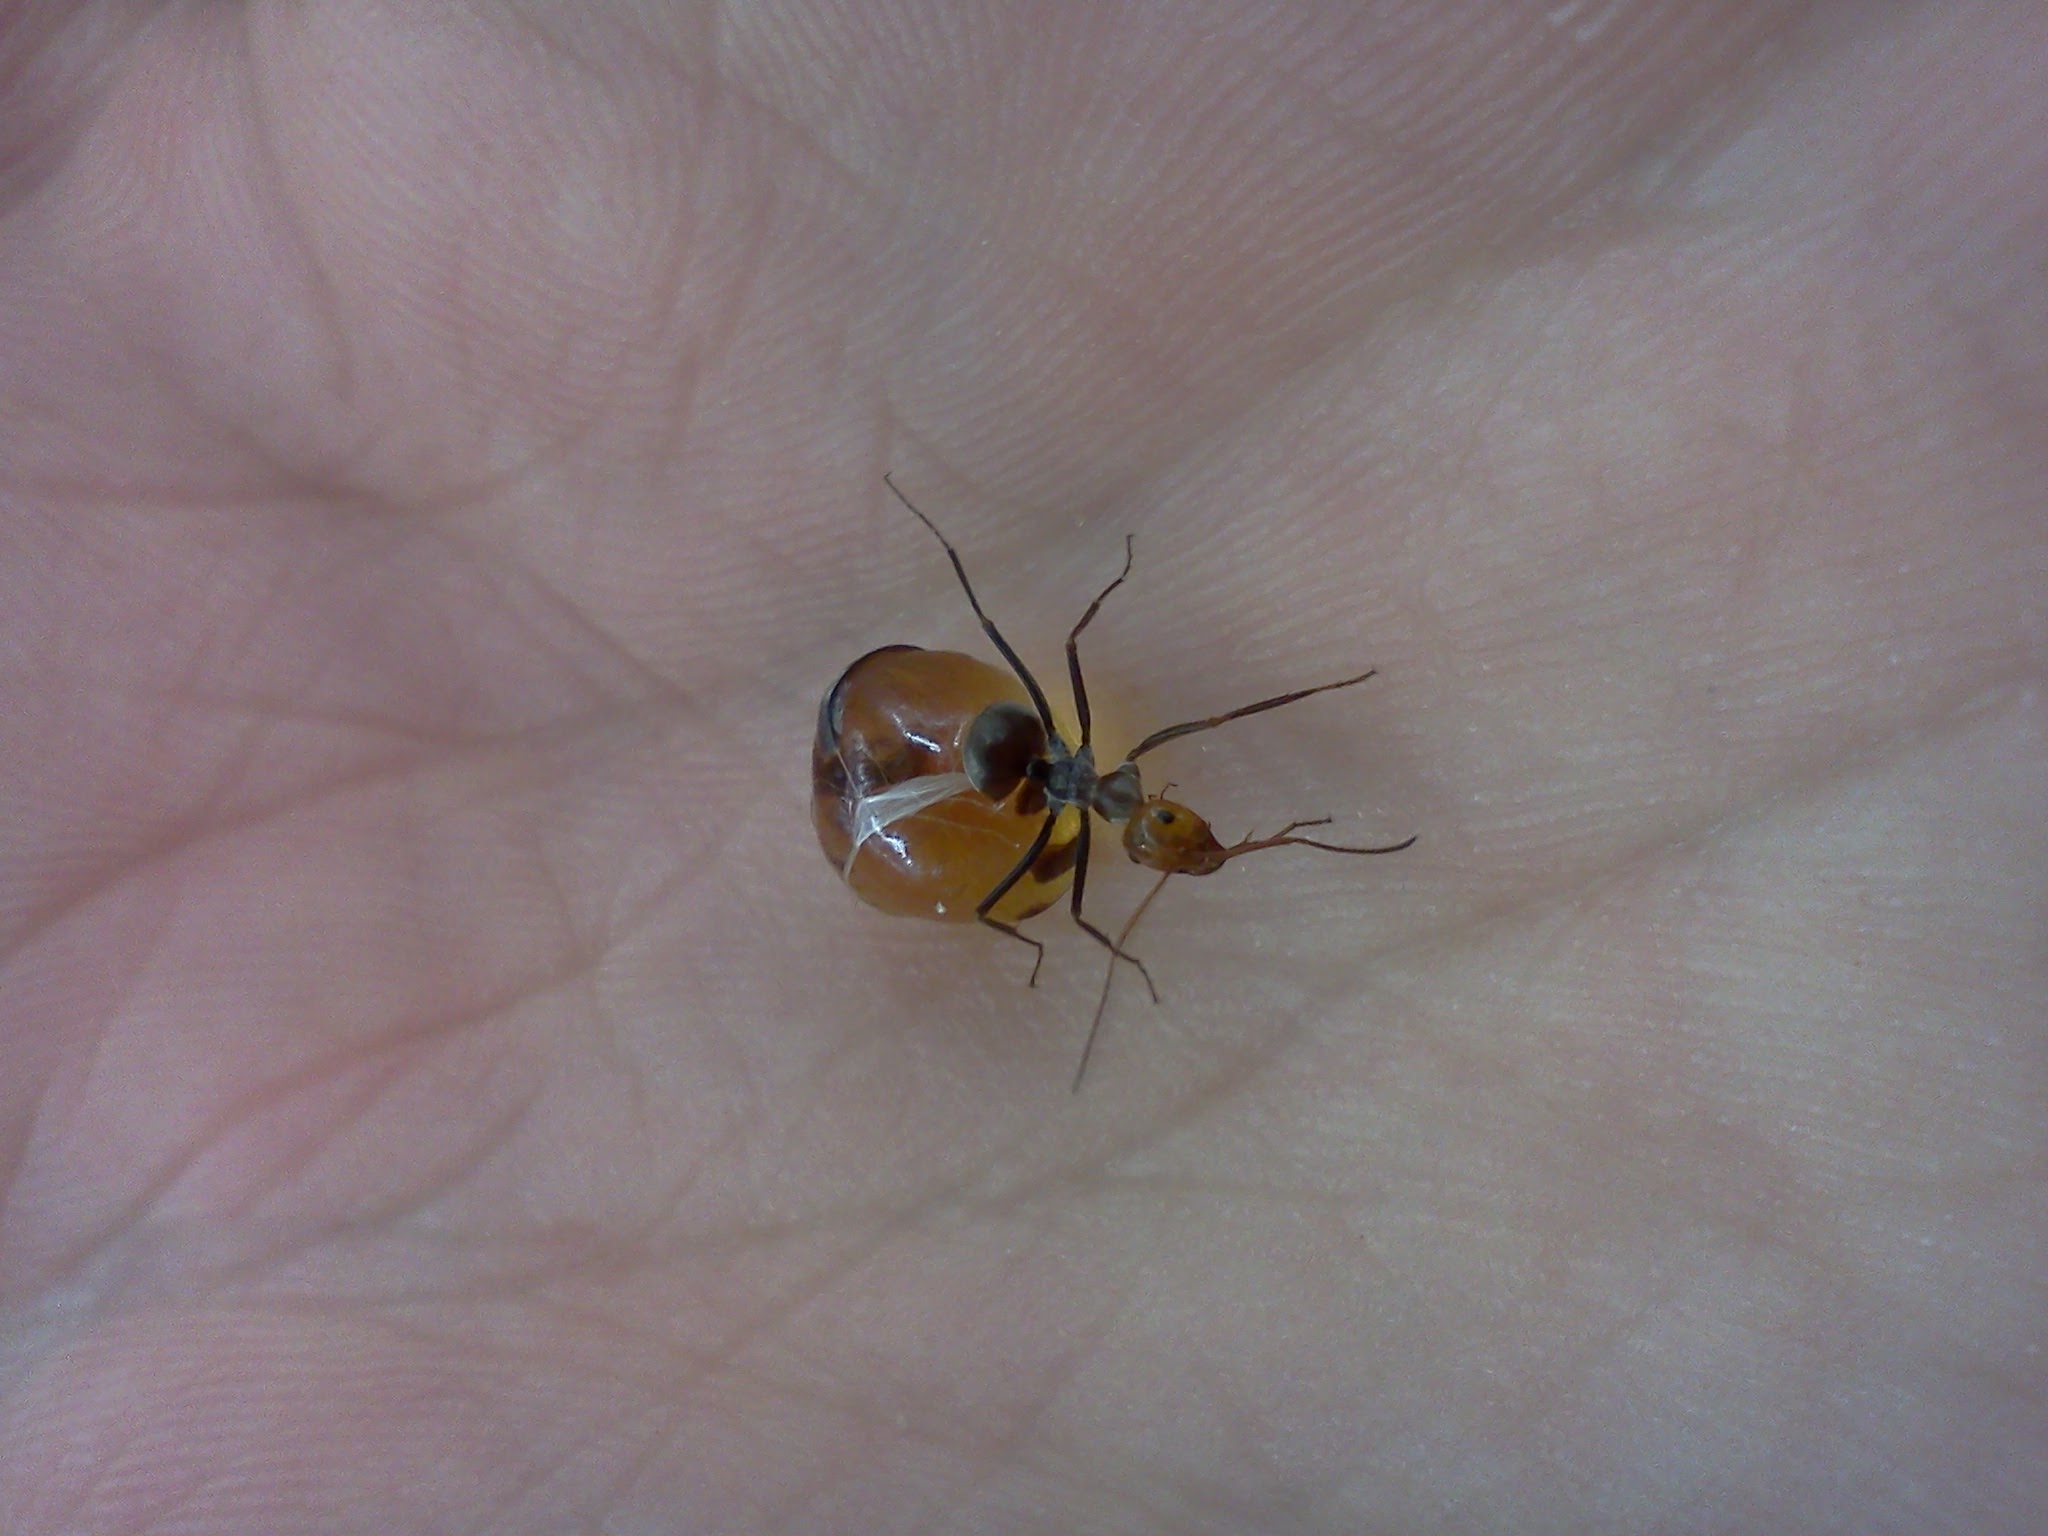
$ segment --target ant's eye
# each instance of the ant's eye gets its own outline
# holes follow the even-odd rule
[[[1155,819],[1160,824],[1172,824],[1175,819],[1172,811],[1162,809],[1155,812]]]

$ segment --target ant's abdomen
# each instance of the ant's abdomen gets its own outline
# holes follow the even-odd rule
[[[980,901],[1002,881],[1028,849],[1044,820],[1043,800],[1027,784],[999,803],[977,792],[966,778],[963,750],[968,732],[987,705],[1002,700],[1029,703],[1013,676],[965,654],[893,646],[870,652],[849,666],[822,700],[813,757],[813,816],[822,851],[858,895],[886,913],[951,921],[973,921]],[[1046,909],[1071,885],[1080,812],[1068,808],[1032,868],[992,910],[990,916],[1012,923]]]

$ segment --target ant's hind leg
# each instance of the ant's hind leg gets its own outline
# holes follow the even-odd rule
[[[1114,958],[1131,964],[1138,970],[1146,985],[1152,1002],[1156,1005],[1160,1000],[1158,992],[1146,966],[1137,956],[1117,946],[1111,938],[1079,914],[1074,913],[1075,920],[1082,930],[1102,944]]]
[[[984,925],[1032,947],[1035,953],[1033,967],[1027,982],[1027,986],[1035,987],[1043,957],[1044,949],[1042,942],[1022,933],[1019,929],[1010,924],[983,914],[978,919]]]
[[[1011,924],[990,916],[993,909],[1002,899],[1032,868],[1048,844],[1058,820],[1058,813],[1054,811],[1047,814],[1028,849],[999,884],[986,895],[977,906],[976,917],[979,922],[1032,947],[1035,952],[1034,966],[1028,984],[1034,987],[1043,956],[1043,946],[1041,942],[1024,934]]]
[[[1113,957],[1132,964],[1139,972],[1155,1005],[1159,1002],[1159,994],[1146,966],[1140,959],[1123,948],[1084,916],[1083,905],[1091,839],[1089,823],[1084,818],[1078,838],[1078,850],[1070,908],[1073,919],[1081,929],[1105,947]]]

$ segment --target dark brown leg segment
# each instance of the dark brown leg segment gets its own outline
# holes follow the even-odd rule
[[[1080,743],[1084,748],[1092,743],[1092,723],[1090,707],[1078,655],[1077,643],[1081,634],[1097,614],[1108,595],[1121,586],[1132,568],[1134,545],[1132,536],[1126,535],[1126,559],[1121,573],[1097,595],[1067,637],[1065,649],[1080,734]]]
[[[1080,928],[1104,946],[1115,959],[1120,959],[1133,965],[1143,978],[1154,1005],[1159,1002],[1159,996],[1148,970],[1140,959],[1123,948],[1083,916],[1083,904],[1090,843],[1090,823],[1084,818],[1079,838],[1079,853],[1070,903],[1071,916]]]
[[[1034,966],[1027,984],[1034,987],[1043,956],[1042,942],[1024,934],[1012,925],[989,916],[990,911],[1029,871],[1047,846],[1060,814],[1054,809],[1045,817],[1035,838],[1020,860],[994,889],[989,892],[977,906],[976,917],[983,924],[1032,947],[1035,952]]]

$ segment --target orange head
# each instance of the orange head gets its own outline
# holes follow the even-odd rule
[[[1156,795],[1147,799],[1131,816],[1124,829],[1123,844],[1128,856],[1139,865],[1159,872],[1204,875],[1217,871],[1232,855],[1217,839],[1205,819],[1185,806]]]

